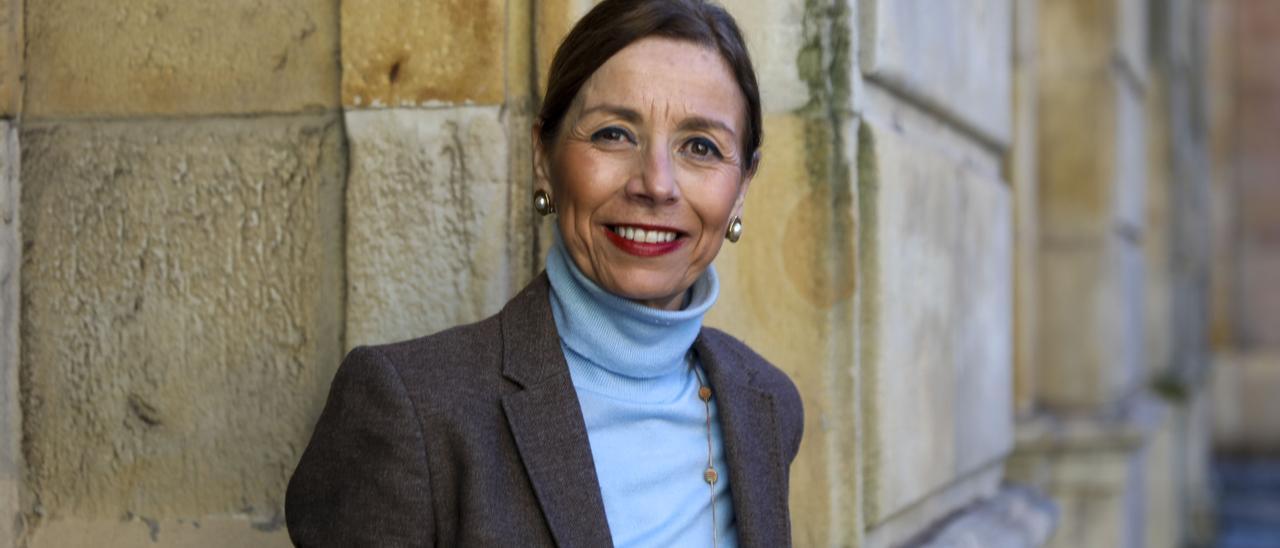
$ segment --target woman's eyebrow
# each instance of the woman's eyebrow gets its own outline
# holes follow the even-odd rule
[[[678,128],[685,131],[692,130],[701,130],[705,131],[712,130],[721,130],[730,134],[730,136],[736,137],[736,133],[731,126],[719,120],[700,116],[695,116],[684,119],[680,123]]]
[[[580,116],[581,117],[597,112],[603,112],[617,116],[630,123],[639,124],[642,118],[639,112],[633,109],[613,104],[606,103],[597,105],[584,109]]]

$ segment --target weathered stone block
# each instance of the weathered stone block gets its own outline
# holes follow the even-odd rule
[[[862,3],[867,7],[859,14],[866,19],[862,27],[862,69],[865,74],[934,107],[996,143],[1007,144],[1011,133],[1011,113],[1010,109],[1012,41],[1012,8],[1010,0],[985,0],[961,3],[956,2],[938,3],[925,0],[875,0]]]
[[[1132,91],[1114,81],[1109,83],[1075,75],[1061,78],[1042,76],[1038,86],[1039,175],[1042,186],[1039,205],[1043,215],[1042,233],[1051,238],[1097,237],[1110,233],[1133,240],[1141,237],[1145,223],[1144,215],[1147,156],[1144,106]]]
[[[771,136],[765,143],[760,171],[750,186],[743,213],[745,231],[740,243],[725,244],[715,262],[721,281],[721,295],[705,322],[741,339],[787,373],[797,385],[804,401],[806,425],[801,451],[791,470],[791,502],[794,542],[799,546],[852,545],[862,531],[854,499],[857,488],[857,426],[854,412],[858,398],[853,369],[853,297],[854,293],[852,181],[840,185],[811,170],[811,154],[826,145],[815,139],[814,122],[792,115],[765,116],[765,132]]]
[[[494,314],[533,274],[512,268],[533,252],[528,237],[533,225],[515,222],[513,208],[530,208],[528,200],[511,201],[513,196],[528,194],[508,183],[507,138],[498,106],[419,110],[395,109],[347,112],[346,119],[352,154],[347,196],[347,347],[418,337]]]
[[[36,117],[165,114],[286,112],[338,106],[337,12],[331,0],[181,2],[162,0],[51,0],[27,4],[27,113]]]
[[[21,330],[26,481],[45,518],[116,519],[127,514],[156,519],[239,513],[280,513],[285,485],[308,438],[341,354],[342,281],[341,238],[343,163],[340,120],[320,115],[288,118],[31,124],[22,129],[22,203],[24,250]]]
[[[1120,70],[1139,79],[1129,83],[1141,85],[1146,68],[1146,3],[1127,0],[1040,0],[1040,15],[1039,52],[1041,64],[1046,73],[1092,71],[1101,65]],[[1110,77],[1129,77],[1111,72]]]
[[[806,77],[814,81],[826,80],[828,68],[823,66],[817,48],[806,42],[805,27],[806,8],[805,2],[798,0],[729,0],[724,3],[726,10],[735,17],[747,43],[757,73],[764,110],[768,112],[789,112],[803,107],[809,101],[809,88],[806,84]]]
[[[1146,12],[1119,4],[1142,4],[1112,0],[1045,0],[1040,10],[1039,69],[1039,172],[1043,187],[1041,206],[1044,215],[1043,232],[1050,237],[1095,237],[1119,228],[1123,237],[1135,239],[1142,235],[1146,157],[1144,109],[1138,83],[1115,68],[1132,19]],[[1131,67],[1130,76],[1146,70],[1144,64]]]
[[[1038,172],[1040,184],[1041,235],[1063,237],[1083,235],[1099,236],[1110,231],[1108,220],[1112,209],[1110,183],[1114,181],[1116,119],[1114,112],[1116,101],[1108,84],[1082,78],[1049,78],[1042,73],[1038,86]],[[1081,116],[1080,112],[1090,112],[1090,117]]]
[[[867,456],[866,501],[869,526],[920,500],[967,473],[1003,457],[1012,445],[1012,292],[1012,215],[1009,191],[1004,183],[977,173],[921,141],[906,138],[893,129],[865,122],[859,137],[859,183],[862,359],[864,451]]]
[[[1108,239],[1101,242],[1087,240],[1046,243],[1040,254],[1040,289],[1039,318],[1041,361],[1038,373],[1038,401],[1043,406],[1082,410],[1094,409],[1112,404],[1130,392],[1142,371],[1144,338],[1144,263],[1142,250],[1126,243]]]
[[[24,23],[22,13],[24,2],[17,0],[6,0],[0,3],[0,117],[8,118],[17,115],[21,109],[24,44]]]
[[[504,37],[506,30],[506,3],[501,0],[450,0],[425,2],[413,0],[343,0],[341,4],[342,49],[342,100],[346,106],[415,106],[436,103],[458,103],[499,104],[504,99]]]
[[[593,0],[548,0],[534,2],[534,31],[536,50],[537,75],[536,92],[540,97],[545,95],[550,67],[555,54],[564,38],[579,19],[589,11],[594,4]]]

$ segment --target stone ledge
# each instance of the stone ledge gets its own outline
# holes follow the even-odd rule
[[[1138,392],[1124,399],[1114,408],[1100,412],[1085,414],[1057,413],[1042,411],[1038,414],[1018,421],[1015,434],[1016,450],[1020,453],[1037,453],[1098,450],[1136,450],[1144,444],[1151,433],[1162,423],[1167,412],[1166,406],[1155,395],[1144,392]]]
[[[1006,483],[994,497],[975,503],[942,522],[938,526],[907,546],[938,548],[980,547],[985,548],[1017,548],[1044,545],[1054,531],[1059,513],[1055,504],[1045,496],[1027,487]]]
[[[230,546],[250,546],[260,548],[285,548],[291,546],[282,513],[259,515],[215,515],[190,518],[155,518],[127,513],[119,519],[53,519],[29,523],[20,544],[32,548],[56,548],[70,546],[95,546],[101,548],[124,548],[144,546],[163,546],[187,548],[218,548]]]

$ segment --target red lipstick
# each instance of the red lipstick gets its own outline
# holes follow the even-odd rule
[[[623,251],[629,254],[641,257],[656,257],[672,252],[683,246],[685,241],[680,231],[667,227],[628,224],[624,227],[677,233],[677,237],[669,242],[662,242],[650,243],[633,241],[619,235],[609,225],[602,228],[610,242]]]

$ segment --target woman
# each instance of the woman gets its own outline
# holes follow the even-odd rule
[[[719,292],[713,262],[725,238],[735,242],[743,230],[739,214],[759,157],[762,114],[754,73],[739,31],[730,16],[715,5],[695,0],[604,0],[574,27],[554,58],[546,98],[534,131],[537,211],[555,215],[555,241],[542,274],[492,318],[416,340],[354,350],[339,369],[316,430],[289,485],[285,512],[291,537],[300,546],[610,546],[783,546],[789,544],[788,469],[798,450],[803,423],[800,397],[788,378],[737,340],[700,323]]]

